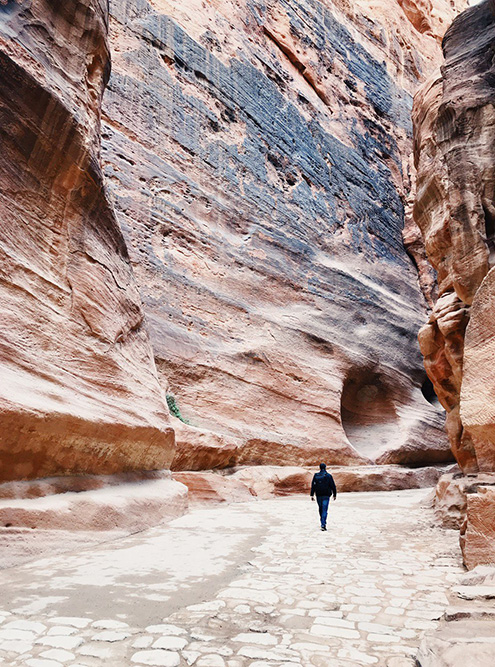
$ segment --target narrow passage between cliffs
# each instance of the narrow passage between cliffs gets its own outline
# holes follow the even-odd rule
[[[14,666],[102,665],[120,667],[131,665],[155,665],[211,667],[276,667],[300,665],[304,667],[355,667],[361,665],[411,666],[423,633],[434,628],[448,603],[447,592],[463,571],[455,532],[438,527],[426,502],[429,490],[410,490],[398,492],[341,494],[330,507],[328,533],[320,532],[315,505],[302,496],[195,509],[185,516],[151,530],[74,553],[53,556],[0,572],[0,662]]]

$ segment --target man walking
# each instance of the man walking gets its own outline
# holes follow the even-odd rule
[[[327,531],[326,525],[329,501],[331,494],[336,499],[337,493],[336,486],[332,475],[327,472],[325,463],[321,463],[319,472],[315,474],[312,481],[311,492],[310,494],[313,501],[314,501],[315,494],[318,505],[322,531]]]

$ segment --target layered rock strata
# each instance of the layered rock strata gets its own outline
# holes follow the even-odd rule
[[[94,0],[18,2],[10,1],[0,3],[0,308],[0,481],[71,472],[111,473],[129,469],[167,467],[173,456],[173,435],[163,394],[158,383],[140,303],[121,230],[106,196],[100,164],[100,108],[102,95],[110,70],[107,36],[108,19],[106,3]]]
[[[113,0],[110,27],[114,67],[104,101],[103,141],[105,172],[130,251],[145,308],[161,384],[190,428],[182,427],[175,467],[197,469],[243,464],[313,464],[323,458],[329,463],[438,463],[451,457],[443,431],[443,415],[427,386],[415,337],[425,314],[425,302],[418,285],[417,270],[403,246],[404,207],[413,173],[409,163],[411,94],[439,54],[439,38],[459,7],[454,3],[347,3],[311,0],[190,2],[143,0],[137,4]]]
[[[314,470],[295,466],[248,466],[233,471],[229,474],[221,471],[190,471],[173,473],[173,478],[188,487],[189,497],[192,502],[241,502],[255,498],[265,499],[276,496],[286,496],[296,494],[308,495]],[[441,476],[451,471],[454,466],[438,466],[410,469],[403,466],[388,465],[374,466],[347,466],[331,468],[339,493],[354,492],[396,491],[401,490],[434,487]]]
[[[414,214],[423,235],[428,256],[438,275],[439,296],[428,322],[418,335],[427,371],[442,404],[447,410],[447,427],[453,451],[467,478],[442,480],[437,491],[437,508],[444,522],[461,529],[461,545],[465,564],[469,569],[481,564],[494,563],[495,499],[493,487],[495,471],[495,330],[493,315],[495,304],[494,242],[495,234],[495,183],[494,138],[495,67],[492,56],[495,48],[495,4],[487,0],[459,16],[448,30],[443,42],[444,62],[440,72],[425,85],[416,99],[414,113],[417,192]]]
[[[495,46],[495,18],[492,1],[486,1],[460,15],[448,30],[443,43],[445,60],[440,73],[432,78],[416,98],[414,113],[416,166],[418,170],[415,218],[422,231],[428,256],[438,275],[439,296],[427,325],[421,330],[419,339],[427,371],[440,401],[447,411],[447,426],[453,450],[464,472],[495,471],[495,330],[492,313],[495,302],[493,265],[495,261],[494,242],[495,237],[493,107],[495,98],[494,69],[491,54]]]
[[[127,533],[140,531],[185,514],[188,506],[187,487],[171,478],[170,470],[136,474],[123,474],[112,476],[90,476],[54,478],[31,482],[20,482],[2,485],[0,493],[4,492],[5,487],[13,486],[17,495],[9,498],[0,498],[0,525],[13,532],[21,526],[39,530],[86,531],[123,531]]]

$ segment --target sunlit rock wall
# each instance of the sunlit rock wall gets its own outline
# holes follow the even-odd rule
[[[110,69],[107,39],[108,11],[106,2],[83,0],[17,2],[8,0],[0,6],[0,481],[74,472],[111,473],[124,470],[167,467],[173,455],[173,436],[164,397],[157,378],[141,307],[122,234],[104,190],[100,162],[100,102]]]
[[[190,426],[181,427],[176,466],[197,469],[241,463],[364,463],[370,460],[419,464],[445,460],[450,454],[443,428],[443,411],[424,398],[421,388],[426,378],[415,336],[427,313],[416,266],[425,260],[419,243],[414,263],[404,249],[402,234],[413,172],[411,161],[411,94],[440,57],[440,37],[458,9],[445,2],[319,2],[315,0],[221,0],[211,3],[160,0],[133,2],[112,0],[110,28],[113,70],[105,96],[102,145],[106,177],[129,248],[144,305],[161,382]],[[407,237],[412,247],[418,234],[412,228]],[[433,287],[425,264],[423,283]],[[427,384],[424,394],[434,402]]]
[[[493,57],[495,46],[495,19],[493,2],[486,1],[458,16],[446,35],[443,46],[445,59],[441,71],[425,85],[415,100],[415,152],[418,175],[415,218],[422,231],[429,258],[438,273],[439,297],[428,322],[420,333],[420,342],[427,370],[440,400],[448,412],[447,424],[454,454],[465,472],[495,471],[495,273],[495,136],[494,132],[495,72]]]

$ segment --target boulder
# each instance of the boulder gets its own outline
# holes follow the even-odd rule
[[[436,488],[435,497],[435,513],[441,524],[447,528],[460,529],[464,522],[466,515],[469,494],[476,494],[480,486],[489,485],[495,485],[495,474],[484,474],[464,476],[458,473],[450,473],[442,476],[439,480]]]
[[[461,529],[460,542],[465,565],[469,569],[485,564],[495,564],[495,472],[466,476],[456,474],[447,474],[441,477],[436,487],[435,500],[435,514],[445,528]]]
[[[211,503],[234,502],[244,502],[253,500],[255,495],[251,489],[239,479],[237,479],[233,476],[223,476],[213,472],[206,471],[202,472],[177,472],[173,473],[173,478],[187,487],[189,501],[193,503],[200,503],[207,502]]]
[[[465,566],[470,570],[479,565],[495,565],[495,482],[493,486],[479,486],[476,494],[467,494],[467,508],[465,521],[461,530],[461,537],[460,542]]]

